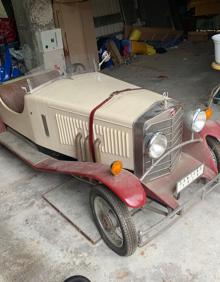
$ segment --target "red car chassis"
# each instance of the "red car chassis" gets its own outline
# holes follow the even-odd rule
[[[207,124],[201,133],[195,135],[195,140],[198,141],[182,148],[185,154],[185,157],[181,166],[177,166],[173,173],[167,176],[163,176],[149,183],[149,187],[146,183],[143,183],[132,173],[124,169],[119,176],[114,176],[111,174],[109,166],[103,164],[90,162],[66,161],[61,161],[46,155],[47,157],[43,161],[35,163],[29,159],[25,159],[19,152],[13,151],[14,153],[29,165],[35,169],[45,172],[57,173],[69,175],[74,175],[95,180],[103,184],[121,199],[128,206],[132,208],[140,208],[146,204],[146,199],[149,195],[154,200],[173,209],[178,208],[178,203],[171,193],[165,189],[161,191],[160,186],[168,181],[171,184],[176,182],[178,178],[181,178],[181,175],[186,175],[199,163],[203,163],[205,166],[203,177],[209,180],[213,179],[218,173],[218,169],[212,157],[210,150],[206,141],[207,136],[211,136],[219,140],[220,140],[220,122],[208,121]],[[0,133],[7,132],[4,124],[0,121]],[[0,139],[0,143],[12,151],[12,149],[5,144]]]
[[[195,142],[189,143],[185,142],[187,146],[183,146],[183,156],[179,163],[172,173],[167,176],[163,176],[155,180],[148,183],[143,182],[132,173],[124,169],[119,176],[114,176],[111,174],[109,166],[98,163],[91,162],[65,161],[58,160],[40,152],[38,152],[37,158],[35,157],[36,149],[31,147],[25,152],[19,149],[20,147],[15,145],[14,147],[9,144],[7,139],[14,135],[14,134],[7,130],[4,124],[0,121],[0,144],[6,147],[29,165],[35,169],[45,172],[66,174],[69,175],[74,175],[94,180],[105,185],[110,190],[123,202],[129,207],[137,209],[142,208],[146,203],[146,199],[149,198],[164,206],[173,210],[171,217],[167,214],[169,219],[175,214],[176,214],[182,209],[177,199],[173,194],[173,189],[176,185],[177,181],[189,173],[201,163],[205,165],[204,173],[202,177],[210,181],[205,187],[208,188],[209,184],[215,187],[218,179],[218,169],[216,164],[212,157],[210,149],[206,141],[207,137],[210,136],[220,140],[220,123],[212,121],[208,121],[202,132],[194,136]],[[145,231],[139,234],[139,245],[143,245],[142,237],[148,232]],[[188,138],[187,133],[184,138]]]

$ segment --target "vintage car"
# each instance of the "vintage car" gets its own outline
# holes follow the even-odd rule
[[[132,216],[132,212],[143,207],[148,203],[148,199],[153,200],[167,210],[167,215],[181,211],[179,196],[193,181],[200,179],[206,179],[209,183],[218,176],[220,168],[220,124],[210,119],[211,110],[206,108],[198,109],[185,113],[180,103],[163,95],[133,85],[99,72],[84,73],[71,76],[61,76],[55,71],[31,76],[7,84],[0,87],[0,143],[16,154],[34,168],[46,172],[54,172],[77,176],[97,184],[92,186],[90,197],[90,204],[95,223],[104,241],[113,251],[122,256],[131,255],[142,242],[141,232],[137,232]]]

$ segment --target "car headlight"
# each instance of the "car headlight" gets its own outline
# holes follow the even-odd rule
[[[154,159],[157,159],[161,157],[165,152],[167,148],[168,143],[167,138],[165,135],[159,132],[158,132],[151,136],[148,140],[146,144],[149,156]]]
[[[206,123],[206,112],[200,109],[197,110],[193,112],[188,113],[187,117],[186,118],[186,123],[189,129],[193,131],[193,132],[197,132],[197,133],[201,131],[204,127]]]

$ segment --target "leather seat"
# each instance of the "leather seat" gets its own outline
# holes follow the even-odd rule
[[[7,107],[11,109],[13,111],[18,113],[22,113],[24,109],[24,97],[26,93],[26,92],[22,87],[28,88],[27,78],[30,80],[32,88],[34,88],[60,76],[59,72],[57,71],[52,71],[50,72],[29,77],[13,82],[0,86],[0,97]]]
[[[21,88],[24,87],[28,88],[27,83],[28,82],[24,79],[23,79],[21,80],[4,85],[0,86],[0,97],[6,106],[12,110],[13,111],[18,113],[22,113],[24,108],[24,96],[26,92]]]

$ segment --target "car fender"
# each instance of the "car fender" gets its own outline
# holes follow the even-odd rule
[[[139,208],[144,206],[146,202],[146,193],[139,179],[132,173],[128,171],[123,169],[121,173],[117,176],[113,176],[110,171],[110,167],[106,165],[98,163],[87,162],[69,161],[62,161],[54,159],[49,157],[48,159],[42,162],[38,163],[35,167],[36,169],[47,172],[55,172],[70,175],[74,175],[87,178],[89,179],[93,179],[105,185],[109,189],[117,196],[128,206],[132,208]]]
[[[115,176],[111,173],[110,165],[103,164],[96,162],[90,162],[68,161],[58,160],[43,153],[39,151],[41,161],[35,162],[35,158],[30,157],[33,153],[26,154],[22,154],[22,149],[14,150],[14,147],[8,146],[8,142],[3,142],[1,144],[8,149],[13,153],[23,160],[23,161],[34,169],[44,172],[51,173],[56,173],[82,177],[84,178],[96,180],[97,182],[103,184],[124,202],[128,206],[132,208],[139,208],[144,206],[146,202],[146,193],[143,186],[138,178],[132,173],[124,169],[123,169],[119,175]],[[4,123],[0,119],[0,134],[6,130]],[[31,150],[36,150],[36,156],[38,151],[39,150],[31,148]],[[24,151],[25,150],[26,146],[23,146]]]
[[[210,169],[212,169],[217,175],[218,171],[217,166],[213,159],[210,149],[207,142],[207,137],[210,136],[215,138],[220,141],[220,123],[217,121],[212,120],[208,120],[205,126],[201,132],[196,134],[196,138],[200,138],[203,140],[202,145],[203,147],[201,151],[200,149],[200,153],[203,159],[203,160]]]
[[[212,120],[208,120],[204,128],[199,134],[200,138],[201,138],[205,141],[207,137],[207,136],[211,136],[215,138],[220,141],[220,122]]]

